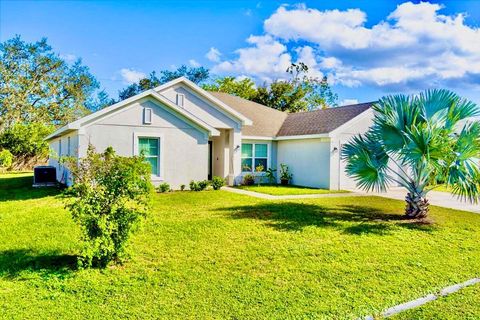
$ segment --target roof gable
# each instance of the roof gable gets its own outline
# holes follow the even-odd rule
[[[229,116],[241,121],[242,125],[251,125],[252,121],[244,115],[217,98],[191,81],[184,77],[181,77],[159,86],[153,89],[155,91],[159,93],[169,88],[177,85],[181,83],[187,87],[214,106],[220,111],[224,113]]]
[[[148,90],[141,93],[93,113],[68,124],[60,128],[50,135],[45,138],[46,141],[62,135],[70,131],[79,129],[85,125],[94,123],[94,122],[104,118],[122,110],[133,103],[147,97],[150,97],[160,102],[164,105],[170,108],[170,111],[189,120],[193,123],[209,132],[213,136],[220,135],[219,131],[194,115],[183,109],[153,90]]]

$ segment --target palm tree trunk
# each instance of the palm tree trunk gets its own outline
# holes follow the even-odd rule
[[[405,213],[408,218],[415,219],[425,218],[427,216],[429,209],[429,203],[427,199],[417,194],[413,194],[409,192],[406,197],[405,200],[407,204],[406,205]]]

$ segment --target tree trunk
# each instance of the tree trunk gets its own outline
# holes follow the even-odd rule
[[[405,199],[406,203],[406,207],[405,212],[408,218],[415,219],[425,218],[427,216],[429,209],[429,203],[427,199],[417,194],[408,193]]]

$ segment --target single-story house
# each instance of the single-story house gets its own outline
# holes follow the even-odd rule
[[[276,169],[279,176],[280,164],[287,164],[293,176],[292,183],[296,185],[332,189],[352,188],[356,183],[344,173],[344,163],[340,158],[341,146],[355,134],[365,132],[372,122],[371,102],[300,113],[285,113],[229,94],[206,91],[185,78],[179,78],[160,86],[144,92],[72,122],[57,130],[46,138],[54,155],[50,160],[50,164],[57,167],[57,180],[65,182],[67,170],[57,162],[58,156],[84,157],[89,143],[101,152],[111,145],[119,155],[132,156],[143,152],[152,169],[152,179],[154,183],[168,182],[174,189],[183,184],[188,185],[191,180],[202,180],[217,176],[224,177],[229,185],[239,184],[246,173],[254,174],[257,166]]]

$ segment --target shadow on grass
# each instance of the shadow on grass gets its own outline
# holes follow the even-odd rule
[[[64,278],[75,271],[77,268],[77,256],[71,255],[53,253],[36,253],[35,251],[22,249],[17,249],[13,250],[8,250],[0,252],[0,277],[12,278],[16,278],[26,271],[29,272],[33,272],[45,278],[56,277]]]
[[[58,195],[61,191],[58,187],[32,188],[33,180],[33,175],[25,176],[18,176],[14,174],[9,174],[0,178],[0,201],[17,200],[23,200],[36,199],[54,195]]]
[[[393,229],[398,227],[426,231],[434,231],[434,225],[415,220],[407,220],[403,215],[384,212],[385,211],[372,207],[355,205],[325,206],[303,203],[282,202],[278,203],[263,203],[255,205],[240,206],[224,208],[220,209],[221,211],[228,210],[232,218],[237,219],[257,219],[265,221],[265,224],[275,229],[283,231],[300,231],[306,227],[336,228],[347,234],[361,235],[362,234],[377,234],[381,235],[390,233]]]

